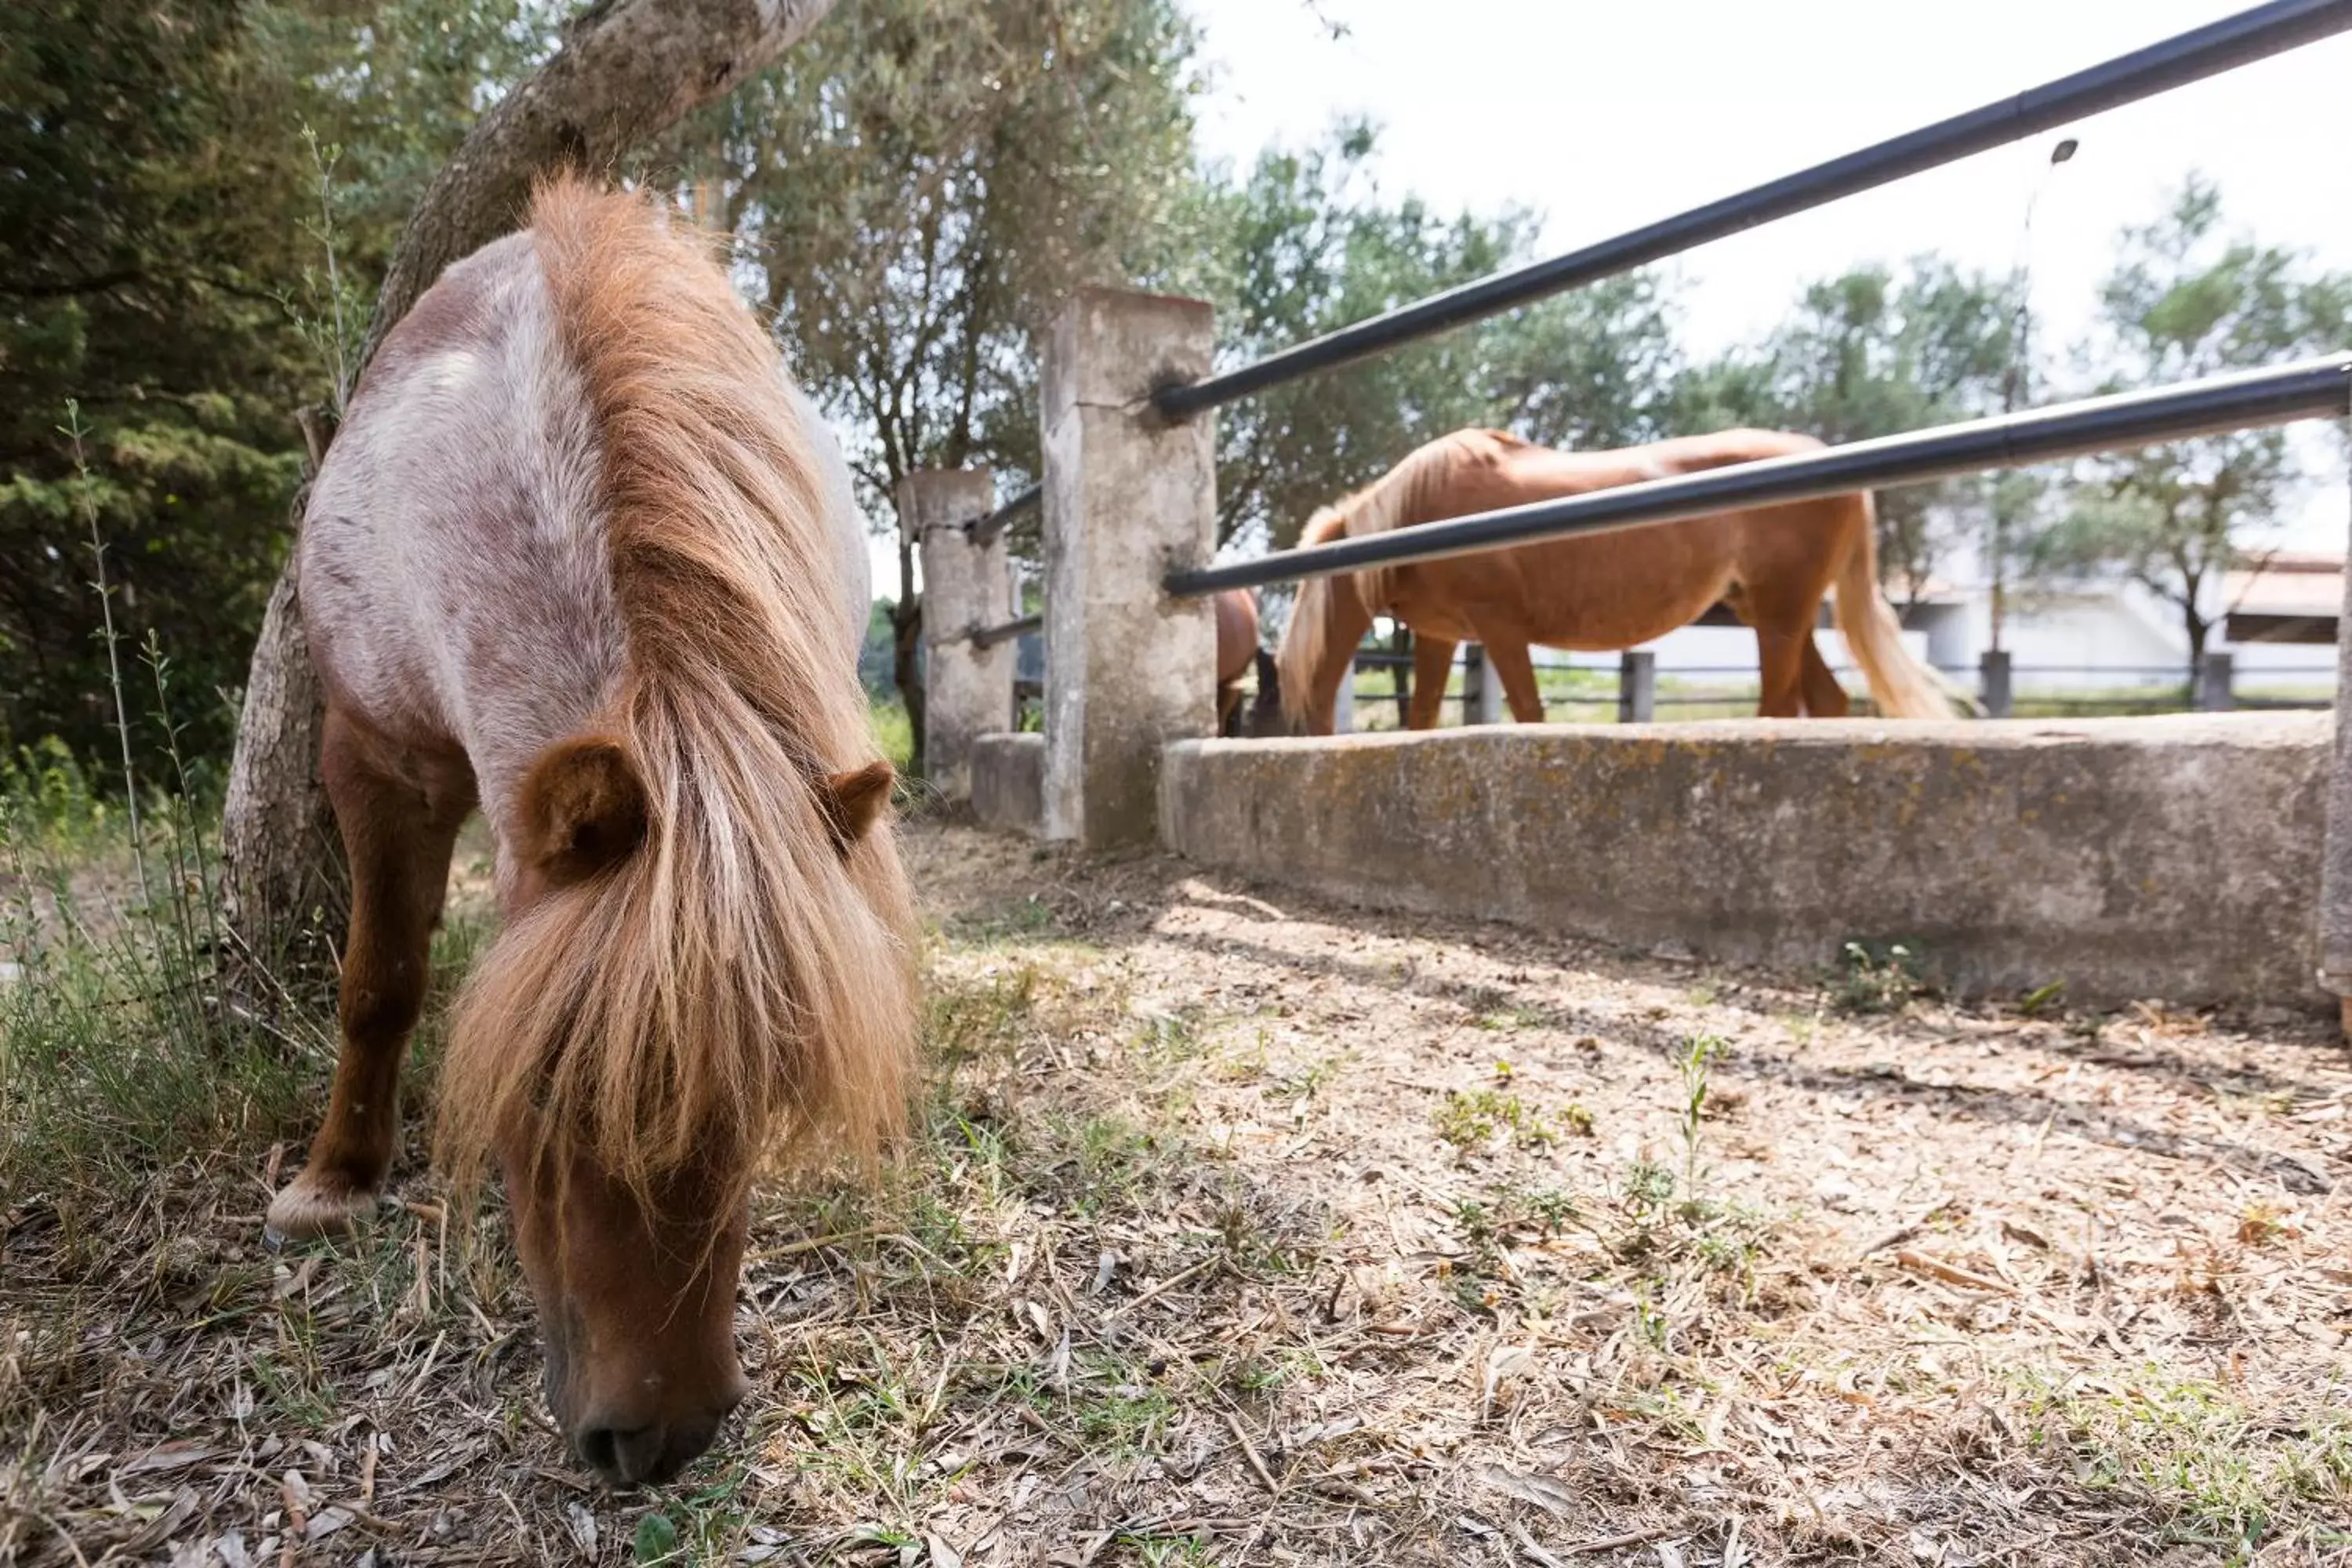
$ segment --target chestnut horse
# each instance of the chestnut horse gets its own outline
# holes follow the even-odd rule
[[[1867,494],[1852,494],[1713,516],[1658,528],[1553,541],[1308,580],[1301,587],[1274,664],[1284,727],[1292,732],[1331,733],[1337,692],[1375,615],[1391,615],[1415,632],[1410,728],[1434,725],[1457,643],[1480,642],[1516,720],[1537,723],[1544,715],[1529,652],[1531,644],[1588,651],[1621,650],[1665,635],[1725,600],[1759,637],[1761,716],[1844,716],[1848,699],[1813,642],[1820,603],[1834,586],[1837,621],[1883,714],[1905,718],[1951,717],[1953,690],[1900,646],[1898,622],[1876,583],[1874,512]],[[1564,454],[1495,431],[1465,429],[1423,446],[1370,487],[1316,513],[1302,534],[1302,544],[1380,533],[1464,515],[1817,448],[1822,443],[1801,435],[1739,429],[1611,451]]]
[[[732,1333],[751,1181],[778,1148],[870,1153],[901,1111],[915,1024],[910,895],[884,814],[893,773],[874,753],[855,663],[866,613],[865,542],[839,455],[707,248],[642,200],[563,181],[538,192],[528,226],[451,267],[385,340],[310,492],[297,565],[310,651],[330,694],[321,767],[350,857],[354,906],[341,975],[341,1049],[329,1109],[302,1173],[270,1205],[272,1232],[292,1237],[332,1231],[374,1207],[395,1148],[398,1065],[425,994],[429,946],[459,825],[478,803],[494,835],[502,929],[459,999],[437,1099],[436,1151],[464,1191],[494,1162],[504,1173],[518,1247],[540,1311],[550,1405],[584,1459],[616,1485],[664,1479],[704,1449],[744,1389]]]
[[[1259,612],[1255,595],[1246,588],[1224,591],[1215,595],[1218,731],[1228,736],[1238,734],[1243,693],[1240,683],[1259,656]]]

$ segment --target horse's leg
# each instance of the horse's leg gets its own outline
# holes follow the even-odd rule
[[[1807,715],[1817,718],[1843,718],[1850,713],[1850,701],[1843,689],[1820,652],[1816,637],[1809,634],[1802,642],[1801,680],[1803,706]]]
[[[1218,710],[1217,735],[1230,739],[1239,734],[1238,716],[1243,696],[1238,680],[1221,682],[1218,689]]]
[[[1412,730],[1425,730],[1438,726],[1457,643],[1416,631],[1414,637],[1412,681],[1407,727]]]
[[[1517,723],[1538,723],[1544,721],[1543,705],[1528,647],[1524,642],[1485,642],[1487,673],[1501,681],[1504,697]]]
[[[278,1237],[309,1237],[335,1231],[372,1211],[392,1159],[397,1132],[397,1089],[402,1055],[426,991],[431,932],[441,910],[456,836],[471,804],[471,790],[447,763],[424,781],[398,778],[378,763],[364,733],[330,710],[320,767],[343,837],[352,878],[352,915],[340,980],[341,1048],[329,1109],[302,1172],[270,1205],[268,1228]]]
[[[1809,625],[1786,626],[1759,616],[1753,622],[1758,638],[1761,685],[1758,711],[1759,717],[1793,718],[1802,715],[1803,653],[1812,646]]]

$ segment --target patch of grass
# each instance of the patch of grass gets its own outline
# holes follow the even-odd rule
[[[1016,1046],[1036,1006],[1044,982],[1043,973],[1034,963],[1022,964],[957,984],[933,984],[927,992],[926,1037],[933,1052],[950,1063],[971,1058],[1006,1055]]]
[[[1133,1552],[1141,1568],[1203,1568],[1213,1560],[1212,1537],[1198,1533],[1176,1536],[1147,1531],[1143,1532],[1122,1532],[1115,1538],[1114,1545]]]
[[[1078,1436],[1111,1454],[1125,1456],[1150,1451],[1159,1435],[1177,1414],[1175,1402],[1141,1367],[1118,1361],[1106,1361],[1090,1368],[1089,1391],[1075,1398],[1072,1415]]]
[[[884,756],[903,777],[911,766],[913,749],[913,733],[909,716],[902,701],[895,697],[875,701],[869,706],[869,729],[876,744]]]
[[[2280,1517],[2315,1504],[2331,1505],[2340,1521],[2352,1513],[2352,1412],[2344,1409],[2340,1385],[2332,1407],[2317,1405],[2292,1422],[2250,1409],[2217,1383],[2177,1376],[2170,1369],[2150,1363],[2133,1379],[2048,1381],[2030,1374],[2019,1379],[2029,1420],[2028,1446],[2064,1461],[2078,1483],[2091,1489],[2143,1493],[2170,1514],[2178,1541],[2247,1555],[2271,1541]]]
[[[1553,1142],[1554,1134],[1541,1110],[1524,1102],[1517,1095],[1483,1089],[1472,1091],[1451,1091],[1433,1116],[1439,1139],[1464,1152],[1486,1144],[1500,1131],[1507,1130],[1512,1147],[1540,1145]]]
[[[1492,1031],[1510,1033],[1544,1026],[1551,1016],[1543,1007],[1524,1004],[1517,1005],[1479,1012],[1474,1018],[1475,1026]]]
[[[1262,1092],[1267,1100],[1277,1102],[1311,1100],[1323,1087],[1333,1080],[1342,1065],[1339,1058],[1326,1057],[1286,1075],[1264,1089]]]
[[[1017,944],[1056,933],[1061,924],[1052,906],[1033,894],[1002,903],[978,918],[964,921],[965,934],[990,943]]]

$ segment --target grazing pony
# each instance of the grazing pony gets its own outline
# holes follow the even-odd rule
[[[1260,657],[1258,605],[1255,595],[1247,589],[1226,590],[1215,595],[1218,733],[1228,736],[1239,734],[1243,693],[1239,683]]]
[[[1330,734],[1338,689],[1375,615],[1389,614],[1415,632],[1410,727],[1434,725],[1457,642],[1478,641],[1517,721],[1541,721],[1542,705],[1528,650],[1532,644],[1586,651],[1622,650],[1685,626],[1722,600],[1758,633],[1763,717],[1844,716],[1849,701],[1813,642],[1820,603],[1833,585],[1837,621],[1882,712],[1898,718],[1951,717],[1954,691],[1900,646],[1898,622],[1877,584],[1873,507],[1860,493],[1725,513],[1654,529],[1569,538],[1313,579],[1303,583],[1274,664],[1283,731]],[[1595,453],[1559,453],[1493,430],[1462,430],[1423,445],[1369,488],[1314,514],[1301,536],[1304,545],[1380,533],[1465,515],[1818,448],[1808,436],[1742,429]]]
[[[910,895],[884,814],[894,775],[875,753],[855,665],[866,612],[865,545],[839,455],[704,245],[640,199],[564,180],[540,189],[527,227],[451,266],[383,342],[311,489],[297,559],[310,649],[330,694],[321,767],[350,857],[354,908],[341,973],[341,1048],[329,1109],[303,1170],[268,1211],[277,1236],[328,1233],[375,1206],[395,1146],[398,1065],[425,991],[428,952],[459,824],[478,804],[493,829],[502,929],[462,993],[437,1097],[436,1151],[462,1188],[498,1164],[546,1345],[549,1403],[582,1457],[615,1485],[665,1479],[705,1448],[744,1389],[731,1329],[751,1181],[779,1148],[870,1153],[902,1110],[915,1020]]]

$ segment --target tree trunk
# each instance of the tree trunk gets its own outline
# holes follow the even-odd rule
[[[832,7],[835,0],[595,0],[567,26],[558,54],[482,118],[430,185],[402,233],[379,294],[355,377],[401,318],[446,267],[516,226],[536,179],[565,168],[605,174],[628,152],[732,89],[805,35]],[[250,668],[225,807],[222,841],[230,922],[238,935],[240,957],[269,968],[296,948],[320,916],[335,921],[344,873],[315,767],[324,693],[308,658],[297,588],[289,567],[274,588]]]
[[[325,703],[322,686],[308,655],[291,568],[280,574],[268,603],[247,686],[224,805],[221,850],[229,921],[238,944],[226,958],[228,971],[251,1003],[267,999],[260,977],[310,970],[339,930],[347,904],[347,883],[337,832],[317,771]]]
[[[894,651],[894,679],[909,722],[912,736],[908,772],[917,778],[923,776],[927,759],[924,740],[926,698],[923,671],[919,658],[922,634],[922,605],[913,582],[913,541],[906,520],[902,519],[898,543],[899,573],[898,597],[893,611]]]

